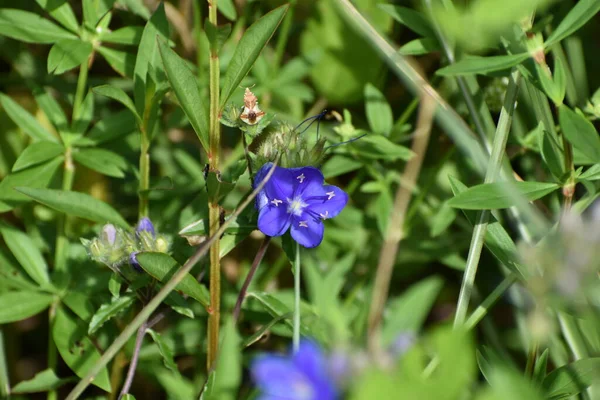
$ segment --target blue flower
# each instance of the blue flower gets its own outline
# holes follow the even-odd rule
[[[288,356],[274,355],[263,355],[253,361],[251,367],[252,376],[261,392],[257,400],[334,400],[338,398],[338,394],[332,378],[328,375],[327,360],[316,343],[304,339],[296,353]]]
[[[139,252],[140,251],[135,251],[129,254],[129,262],[132,267],[138,272],[143,272],[143,270],[137,259],[137,255]]]
[[[155,231],[154,226],[150,219],[146,217],[143,217],[138,223],[136,227],[136,234],[139,236],[142,232],[146,231],[150,233],[154,238],[155,236]]]
[[[292,238],[301,245],[308,248],[317,247],[323,239],[324,229],[323,220],[334,217],[340,213],[348,201],[348,195],[338,187],[324,184],[324,177],[320,170],[314,167],[287,168],[276,167],[274,173],[257,197],[256,204],[259,210],[258,227],[260,231],[269,236],[281,236],[290,229]],[[257,173],[254,181],[257,186],[264,178],[273,164],[267,163]]]

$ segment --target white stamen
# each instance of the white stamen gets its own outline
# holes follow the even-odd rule
[[[273,204],[278,207],[279,204],[283,203],[283,201],[278,199],[274,199],[270,202]]]
[[[331,192],[327,192],[326,194],[328,197],[327,201],[328,200],[331,200],[335,195],[334,191],[329,191]]]
[[[304,227],[308,228],[307,221],[299,221],[299,227]]]
[[[326,219],[330,216],[328,216],[328,211],[326,210],[324,214],[322,213],[319,214],[322,219]]]
[[[302,174],[295,179],[298,179],[299,180],[301,184],[302,184],[305,178],[305,176],[302,172]]]

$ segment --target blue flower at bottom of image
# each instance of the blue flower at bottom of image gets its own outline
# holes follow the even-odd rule
[[[337,390],[329,373],[327,359],[318,345],[310,340],[305,340],[300,343],[297,353],[285,356],[268,354],[257,357],[252,363],[251,368],[252,377],[261,392],[257,400],[334,400],[338,398]]]
[[[285,168],[277,166],[269,180],[257,197],[256,204],[259,211],[258,227],[261,232],[268,236],[281,236],[290,229],[291,237],[301,245],[307,248],[317,247],[322,241],[324,233],[324,220],[337,216],[347,204],[348,195],[338,187],[324,184],[324,177],[321,171],[314,167]],[[254,181],[256,186],[265,178],[273,163],[266,163],[257,173]]]

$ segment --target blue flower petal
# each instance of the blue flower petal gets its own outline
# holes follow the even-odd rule
[[[326,186],[322,186],[324,194],[321,194],[305,198],[305,200],[308,205],[307,209],[324,219],[335,217],[343,210],[348,201],[348,194],[336,186],[328,185]]]
[[[154,238],[155,236],[155,231],[154,226],[150,219],[146,217],[143,217],[138,223],[137,227],[136,228],[136,233],[139,237],[140,232],[147,231],[151,233]]]
[[[296,184],[294,195],[294,197],[301,196],[309,195],[310,191],[323,186],[324,178],[322,172],[318,169],[314,167],[302,167],[300,168],[294,168],[289,170],[292,178]]]
[[[291,235],[293,239],[301,245],[307,248],[313,248],[319,245],[322,241],[324,233],[324,225],[322,221],[312,216],[305,212],[303,212],[301,216],[293,218],[291,226]]]
[[[337,391],[331,378],[328,373],[327,362],[319,346],[314,342],[310,340],[303,340],[300,344],[298,351],[293,356],[293,361],[297,368],[305,374],[310,380],[315,393],[313,400],[334,400],[337,396]]]
[[[261,208],[259,212],[258,223],[258,227],[261,232],[268,236],[282,236],[288,229],[291,222],[291,215],[287,213],[287,206],[284,202],[277,206],[269,204]]]
[[[252,364],[251,369],[253,378],[263,395],[260,399],[279,399],[302,400],[311,400],[315,398],[315,392],[308,377],[301,371],[297,369],[290,359],[280,356],[272,356],[266,355],[256,359]]]

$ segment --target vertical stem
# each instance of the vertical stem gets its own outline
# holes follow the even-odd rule
[[[6,357],[6,353],[4,347],[4,338],[2,329],[0,329],[0,397],[7,398],[9,394],[10,390],[10,384],[8,374],[7,364]]]
[[[241,309],[241,307],[246,295],[249,286],[262,260],[271,241],[271,237],[267,236],[263,241],[257,253],[246,278],[239,293],[233,313],[233,318],[236,323],[239,318],[239,316]]]
[[[69,224],[69,217],[65,214],[60,214],[58,218],[55,251],[54,267],[55,271],[65,272],[67,266],[68,250],[69,243],[67,236],[67,232]],[[78,78],[72,113],[73,120],[79,117],[84,96],[86,92],[88,72],[88,61],[87,59],[81,64]],[[67,191],[72,190],[75,172],[75,167],[72,157],[72,149],[70,143],[65,143],[62,190]],[[55,316],[56,306],[54,303],[49,310],[48,360],[48,368],[54,370],[56,369],[58,359],[57,350],[52,337],[52,326]],[[57,392],[54,390],[49,390],[47,396],[47,400],[57,400]]]
[[[139,196],[138,219],[148,216],[149,212],[148,192],[149,186],[150,168],[149,145],[150,147],[148,135],[145,126],[141,126],[141,133],[140,155],[139,164],[140,176],[138,196]]]
[[[457,304],[457,309],[454,321],[454,327],[462,326],[465,322],[469,303],[471,296],[487,228],[488,221],[490,213],[489,210],[483,210],[478,214],[476,223],[472,237],[465,270]],[[504,102],[493,141],[491,153],[484,182],[489,183],[495,181],[500,170],[514,112],[518,89],[518,84],[520,77],[519,71],[513,68],[505,97]]]
[[[119,395],[119,399],[129,392],[131,386],[134,378],[139,356],[139,355],[147,327],[146,323],[144,323],[138,328],[135,345],[132,357],[125,382]]]
[[[301,317],[300,302],[301,294],[300,296],[301,284],[301,270],[300,249],[300,245],[296,242],[296,247],[294,267],[294,304],[293,327],[293,350],[294,352],[298,351],[299,347],[300,339],[300,333]]]
[[[220,245],[218,237],[210,249],[210,310],[208,324],[207,368],[210,369],[217,355],[219,338],[220,306]],[[214,42],[210,49],[209,73],[210,105],[209,157],[209,167],[211,172],[219,171],[220,143],[219,102],[219,63],[218,50]],[[220,212],[219,204],[213,199],[209,199],[209,235],[214,235],[219,228]],[[209,10],[209,22],[217,27],[217,0],[208,0]]]

